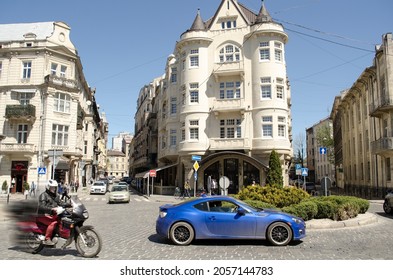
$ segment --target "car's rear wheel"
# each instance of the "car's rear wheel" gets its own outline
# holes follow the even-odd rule
[[[283,222],[275,222],[268,227],[267,232],[267,238],[271,244],[275,245],[276,246],[284,246],[288,244],[292,239],[293,234],[290,226],[287,224]]]
[[[392,212],[392,208],[386,200],[383,205],[383,210],[384,210],[386,214],[392,214],[393,210]]]
[[[174,224],[170,230],[170,238],[173,243],[177,245],[189,245],[193,240],[195,235],[193,227],[189,224],[185,222],[179,222],[175,224]]]

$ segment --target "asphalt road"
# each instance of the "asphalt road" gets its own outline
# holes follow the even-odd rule
[[[306,238],[301,241],[285,247],[275,247],[264,241],[198,241],[188,246],[175,246],[155,233],[155,223],[158,213],[158,206],[165,202],[153,200],[149,200],[137,194],[132,194],[130,204],[107,204],[104,196],[86,194],[82,199],[90,214],[90,218],[85,224],[93,225],[101,235],[103,242],[103,247],[97,259],[102,260],[239,260],[393,260],[393,255],[389,248],[393,248],[393,216],[386,216],[383,212],[381,203],[372,203],[369,212],[375,213],[378,217],[378,222],[368,225],[346,228],[332,229],[308,230]],[[8,235],[11,221],[2,221],[0,225],[0,231],[2,238],[0,238],[0,260],[79,260],[83,259],[77,252],[73,243],[66,250],[58,249],[45,249],[37,255],[29,254],[20,250],[20,248],[13,245]]]

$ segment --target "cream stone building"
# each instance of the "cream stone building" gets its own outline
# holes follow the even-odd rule
[[[52,178],[69,183],[78,181],[81,185],[88,177],[94,177],[98,169],[98,162],[106,148],[106,142],[98,139],[104,139],[107,132],[107,124],[100,116],[95,97],[95,90],[90,88],[84,76],[81,60],[74,45],[70,39],[70,28],[65,22],[40,22],[34,23],[0,24],[0,132],[2,140],[0,144],[0,182],[7,181],[9,186],[13,177],[16,182],[10,192],[24,192],[24,182],[39,184],[43,186],[48,179]]]
[[[334,125],[335,154],[337,186],[346,193],[367,197],[383,197],[387,189],[393,189],[392,173],[393,151],[393,77],[392,73],[393,65],[393,45],[392,32],[382,35],[382,44],[375,47],[375,54],[373,65],[365,69],[350,89],[342,92],[340,96],[336,97],[331,115]]]
[[[174,52],[168,57],[164,76],[155,79],[141,90],[138,101],[135,125],[133,171],[136,177],[148,177],[147,170],[154,168],[158,171],[156,180],[161,187],[172,186],[182,186],[188,178],[195,189],[202,187],[210,189],[212,179],[222,183],[218,192],[235,193],[243,186],[250,184],[254,180],[264,186],[268,168],[269,156],[274,149],[280,156],[285,184],[288,184],[288,171],[292,156],[291,95],[285,60],[285,45],[289,39],[282,25],[274,22],[263,4],[259,12],[255,13],[236,0],[222,0],[215,14],[205,22],[199,10],[190,28],[184,32],[176,43]]]

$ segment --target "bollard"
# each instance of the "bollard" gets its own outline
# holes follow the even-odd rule
[[[9,192],[7,195],[7,205],[9,202]]]

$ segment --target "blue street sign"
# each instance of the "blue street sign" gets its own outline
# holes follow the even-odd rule
[[[45,175],[46,173],[46,167],[38,167],[38,174],[41,175]]]
[[[301,174],[302,172],[302,176],[306,176],[304,177],[308,176],[308,168],[303,168],[300,170],[302,170]]]
[[[201,161],[201,156],[196,155],[192,155],[192,161]]]
[[[296,164],[295,167],[296,170],[298,170],[302,168],[301,165],[302,164]]]
[[[325,147],[320,147],[320,154],[322,154],[322,155],[327,153],[327,148]]]

